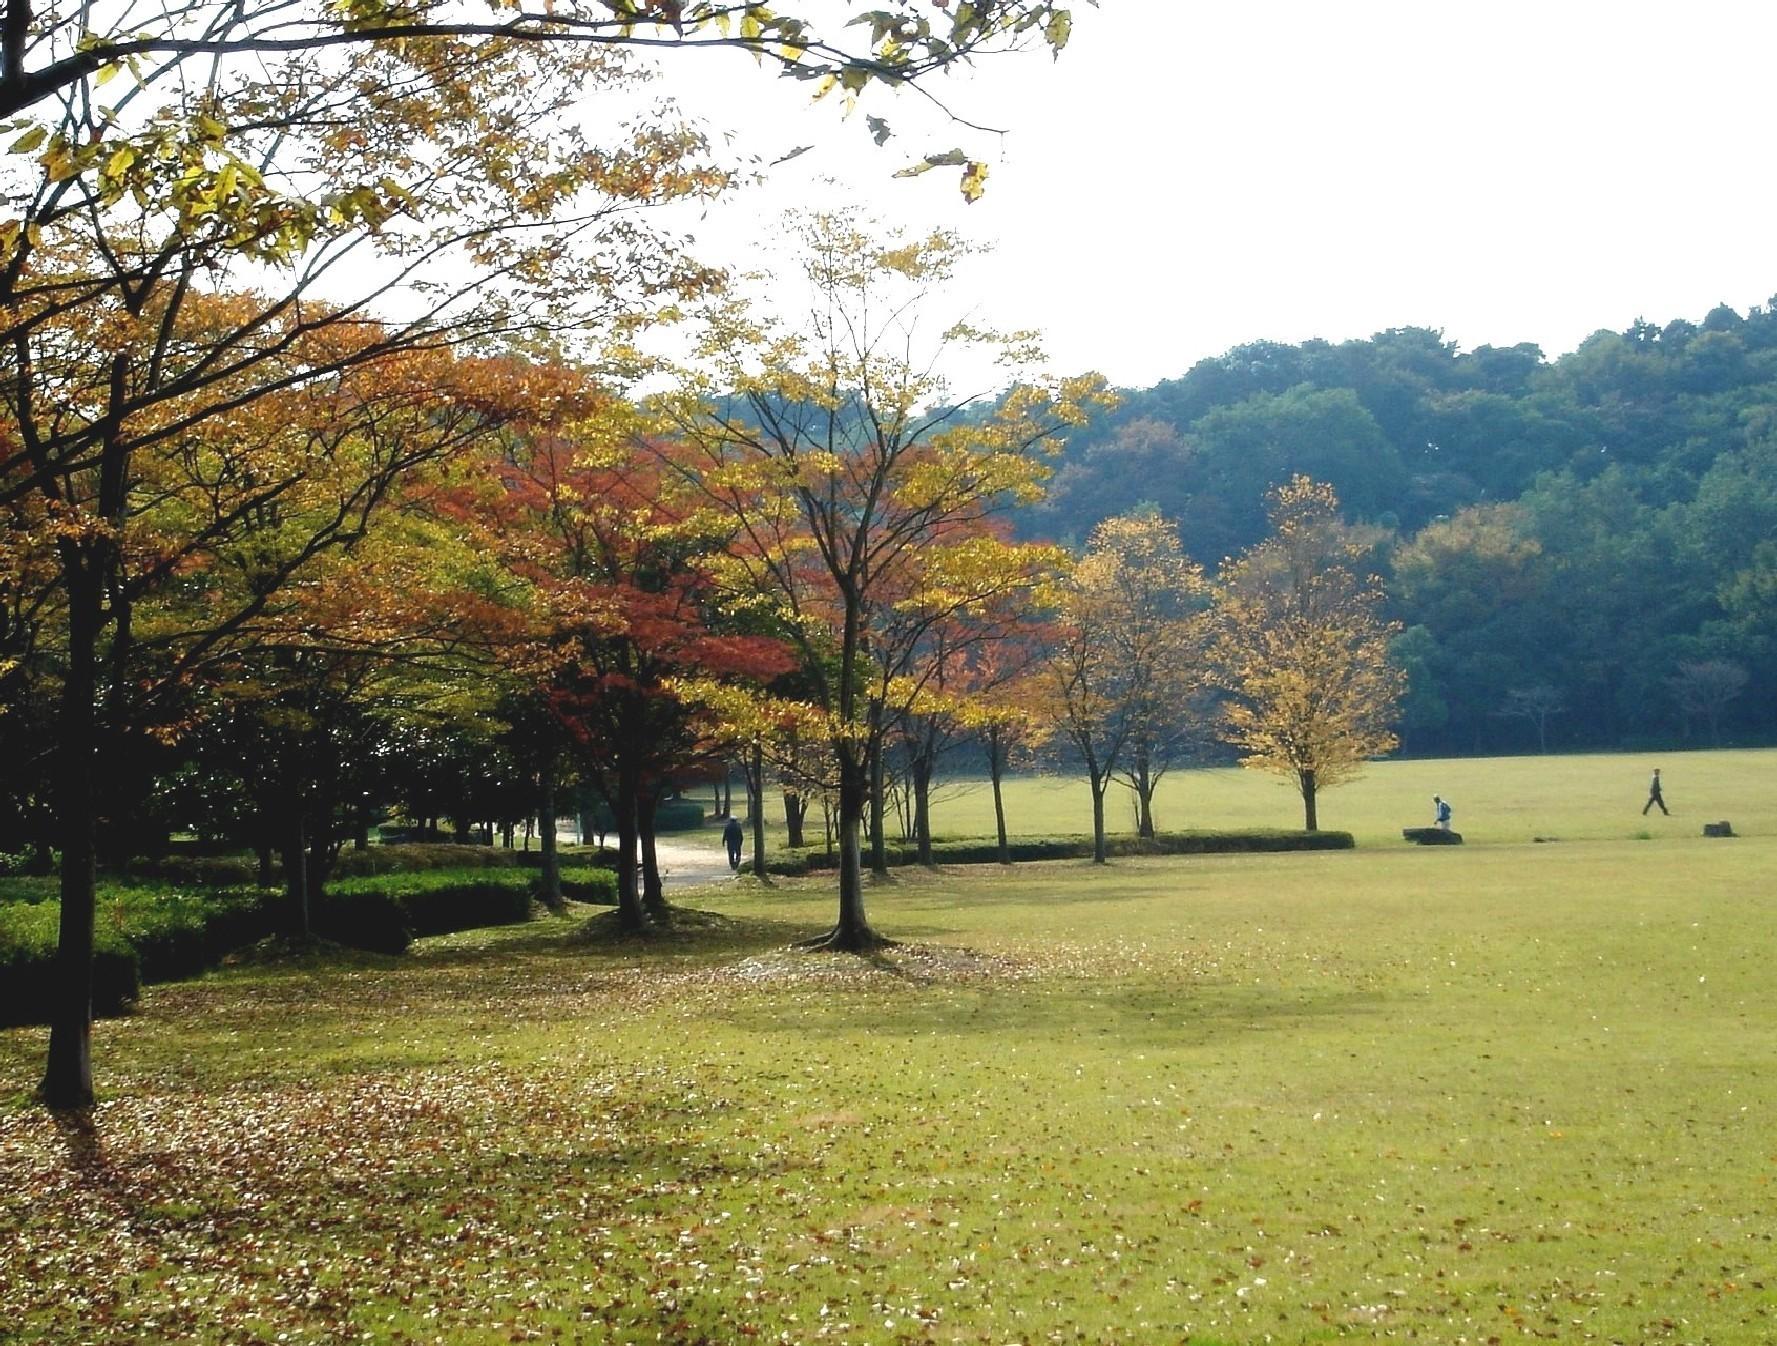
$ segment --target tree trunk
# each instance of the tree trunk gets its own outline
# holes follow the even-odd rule
[[[655,822],[658,798],[652,791],[641,791],[638,797],[637,819],[642,885],[642,906],[649,918],[661,922],[670,921],[670,910],[666,900],[657,856]]]
[[[752,782],[757,803],[751,815],[753,839],[753,871],[756,877],[762,881],[767,879],[763,797],[764,789],[764,760],[762,743],[754,743],[748,770]]]
[[[1305,827],[1308,832],[1317,831],[1316,778],[1314,770],[1304,770],[1299,772],[1299,786],[1305,807]]]
[[[97,711],[97,642],[102,614],[100,580],[88,560],[64,555],[69,637],[68,664],[59,707],[57,809],[62,848],[57,985],[51,1012],[51,1031],[41,1097],[49,1108],[61,1110],[88,1108],[95,1102],[90,1049],[96,905],[94,765],[98,744]]]
[[[323,893],[332,874],[338,854],[338,847],[333,838],[328,823],[320,820],[330,816],[328,810],[320,810],[305,824],[305,839],[306,845],[304,883],[311,915],[314,906]]]
[[[300,798],[288,802],[281,856],[284,873],[285,907],[284,926],[287,936],[306,943],[313,938],[312,915],[308,877],[308,850],[304,809]]]
[[[1093,863],[1101,865],[1107,863],[1108,855],[1107,850],[1104,811],[1104,800],[1108,777],[1094,770],[1089,777],[1093,800],[1093,822],[1094,832]]]
[[[798,791],[786,788],[783,792],[784,805],[788,844],[792,848],[802,848],[805,844],[805,821],[809,803],[808,799]]]
[[[912,761],[910,770],[913,795],[913,828],[916,842],[918,863],[928,866],[934,864],[930,816],[930,787],[935,764],[927,752],[921,750]]]
[[[556,832],[556,770],[554,761],[544,763],[539,775],[539,818],[541,857],[540,898],[551,911],[560,911],[564,905],[562,894]]]
[[[873,931],[866,918],[862,873],[861,830],[868,792],[868,766],[857,754],[855,745],[843,744],[839,751],[840,780],[839,797],[839,912],[837,924],[826,934],[806,943],[806,947],[861,953],[870,951],[892,943]]]
[[[1150,772],[1150,762],[1146,748],[1142,747],[1137,750],[1134,770],[1132,774],[1135,784],[1138,803],[1137,831],[1139,837],[1152,840],[1156,835],[1152,809],[1152,798],[1157,785]]]
[[[1003,800],[1002,785],[1004,754],[1000,741],[998,725],[989,728],[989,762],[1000,862],[1009,865],[1011,860]]]
[[[640,785],[628,772],[619,768],[616,795],[612,802],[618,835],[617,877],[619,926],[625,933],[635,933],[647,928],[647,918],[638,893],[638,845],[637,806]]]
[[[871,715],[871,730],[866,756],[871,851],[870,866],[872,873],[881,878],[888,878],[889,870],[886,853],[885,800],[885,766],[881,731],[878,712],[873,709]],[[845,815],[842,801],[842,824]]]
[[[262,839],[255,843],[254,848],[256,860],[256,882],[259,887],[272,887],[273,861],[273,850],[269,841]]]

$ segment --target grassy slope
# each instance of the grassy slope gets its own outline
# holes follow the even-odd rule
[[[101,1066],[112,1098],[86,1136],[23,1109],[0,1111],[0,1234],[0,1319],[43,1341],[253,1340],[502,1342],[531,1331],[588,1341],[1089,1341],[1419,1339],[1765,1343],[1777,1336],[1773,1231],[1777,1041],[1767,963],[1777,928],[1771,755],[1670,760],[1671,838],[1124,862],[905,877],[872,893],[873,915],[890,934],[1002,956],[1012,976],[921,981],[918,976],[751,975],[802,964],[768,950],[832,914],[824,884],[724,890],[707,901],[740,921],[699,941],[649,951],[568,944],[558,922],[427,942],[411,960],[239,971],[151,993],[143,1016],[99,1028]],[[1763,836],[1706,843],[1686,796],[1707,763],[1738,795],[1721,813]],[[39,1034],[0,1032],[0,1091],[23,1091],[37,1068]],[[1571,804],[1550,830],[1564,836],[1641,830],[1604,808]],[[1519,763],[1498,763],[1501,796],[1525,793]],[[1472,763],[1423,767],[1452,781]],[[1484,793],[1450,784],[1459,807]]]

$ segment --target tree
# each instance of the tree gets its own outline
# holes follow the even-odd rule
[[[675,689],[677,680],[727,677],[766,681],[792,663],[779,640],[722,627],[705,558],[721,552],[733,527],[688,493],[671,445],[628,443],[629,413],[589,389],[577,388],[570,373],[556,415],[509,438],[490,475],[460,496],[459,517],[475,527],[518,612],[518,637],[505,640],[506,665],[518,673],[580,748],[580,764],[611,806],[618,837],[617,871],[620,921],[629,930],[665,915],[664,896],[654,858],[653,810],[675,776],[705,766],[714,746],[694,710]]]
[[[895,604],[911,599],[917,612],[942,609],[936,595],[978,563],[991,570],[1006,561],[1002,549],[982,546],[978,525],[1014,497],[1034,498],[1046,470],[1041,449],[1059,430],[1084,418],[1083,404],[1102,395],[1097,377],[1022,384],[998,396],[955,393],[937,370],[964,347],[1001,356],[1015,373],[1037,356],[1030,338],[953,323],[932,350],[922,323],[966,250],[953,235],[876,238],[850,213],[807,216],[792,224],[809,293],[808,311],[791,325],[732,305],[710,316],[703,370],[688,372],[679,391],[659,404],[670,431],[695,449],[688,472],[712,506],[740,522],[730,588],[768,600],[802,656],[827,721],[839,776],[839,915],[823,947],[863,952],[882,943],[865,916],[859,836],[885,731],[884,704],[869,688],[873,639]]]
[[[1666,682],[1680,711],[1687,736],[1692,718],[1701,715],[1708,724],[1711,746],[1719,746],[1719,722],[1728,705],[1740,695],[1750,678],[1745,667],[1733,661],[1716,659],[1681,662]]]
[[[1133,726],[1126,681],[1114,651],[1114,616],[1092,598],[1094,586],[1090,575],[1082,582],[1077,571],[1061,585],[1058,616],[1053,623],[1041,683],[1039,711],[1078,752],[1087,772],[1092,801],[1095,863],[1107,863],[1104,815],[1104,794]]]
[[[1216,586],[1214,663],[1218,680],[1230,697],[1223,709],[1226,737],[1244,753],[1242,765],[1290,777],[1302,796],[1306,829],[1318,830],[1317,793],[1354,776],[1364,760],[1397,746],[1391,727],[1403,689],[1403,674],[1388,658],[1388,641],[1396,629],[1378,615],[1385,596],[1376,577],[1361,578],[1352,567],[1363,552],[1343,529],[1333,488],[1299,475],[1267,495],[1271,534],[1223,568]]]
[[[963,722],[975,731],[985,755],[993,798],[997,841],[1001,864],[1012,863],[1002,788],[1005,773],[1016,761],[1027,760],[1053,734],[1053,726],[1041,712],[1044,698],[1041,659],[1034,643],[1046,633],[1046,625],[1031,623],[1018,636],[987,651],[981,678],[985,691],[967,701],[962,712]]]
[[[233,297],[189,293],[166,323],[132,324],[95,351],[81,325],[39,328],[16,365],[8,427],[25,447],[0,465],[0,497],[42,502],[54,527],[58,628],[52,635],[58,690],[54,747],[56,812],[63,859],[61,882],[62,999],[53,1018],[44,1096],[56,1106],[82,1106],[91,1096],[89,997],[96,832],[102,782],[116,781],[122,746],[144,733],[176,732],[181,690],[248,646],[275,644],[269,636],[304,607],[293,580],[314,577],[330,556],[358,545],[401,481],[482,434],[488,419],[472,401],[451,398],[483,375],[478,362],[460,362],[447,350],[386,348],[376,324],[313,332],[293,310],[263,324],[256,339],[275,343],[279,354],[239,378],[204,376],[203,391],[135,412],[131,390],[202,357],[217,323],[229,327],[240,306]],[[254,404],[255,414],[204,414],[237,394]]]
[[[1522,718],[1533,724],[1537,732],[1539,753],[1547,753],[1546,725],[1549,718],[1565,711],[1565,701],[1559,690],[1545,683],[1538,683],[1526,687],[1514,688],[1508,691],[1506,700],[1496,714],[1509,718]]]
[[[1151,510],[1106,520],[1094,531],[1089,556],[1102,553],[1113,561],[1109,566],[1083,568],[1093,588],[1091,599],[1112,614],[1111,639],[1123,679],[1130,729],[1127,749],[1118,772],[1136,797],[1138,836],[1154,838],[1153,797],[1164,775],[1201,741],[1202,715],[1201,694],[1206,686],[1204,613],[1209,591],[1199,566],[1182,552],[1175,523]]]
[[[1094,530],[1087,549],[1063,583],[1058,636],[1051,644],[1045,680],[1050,712],[1086,766],[1093,804],[1095,862],[1106,862],[1104,794],[1111,780],[1120,774],[1136,796],[1138,834],[1153,837],[1152,799],[1160,781],[1192,740],[1196,724],[1195,696],[1204,685],[1203,626],[1199,616],[1207,590],[1199,567],[1182,553],[1175,524],[1151,510],[1107,519]]]
[[[625,49],[733,46],[853,94],[875,81],[898,84],[1028,37],[1060,50],[1071,27],[1067,10],[1032,0],[989,0],[935,15],[907,0],[864,14],[852,48],[764,5],[613,0],[534,13],[493,8],[482,18],[441,7],[205,0],[148,15],[127,7],[62,11],[11,0],[0,23],[0,115],[20,114],[2,172],[16,215],[0,226],[0,422],[0,508],[54,532],[64,649],[55,789],[64,843],[66,1008],[53,1030],[44,1097],[58,1108],[91,1103],[90,1032],[76,1012],[90,957],[93,707],[106,692],[98,647],[128,626],[117,577],[145,459],[176,454],[207,425],[247,424],[270,395],[305,389],[393,353],[602,321],[620,331],[663,295],[682,297],[712,279],[633,219],[635,205],[718,191],[727,175],[702,161],[700,136],[648,115],[594,140],[571,114],[583,92],[633,83]],[[978,194],[986,170],[959,152],[928,156],[921,166],[960,165],[965,194]]]
[[[929,796],[940,758],[963,733],[963,709],[974,692],[987,688],[980,676],[991,668],[977,657],[1008,638],[1030,616],[1034,597],[1065,563],[1065,554],[1053,547],[1009,542],[1000,532],[975,519],[953,529],[937,531],[928,545],[902,556],[902,584],[886,583],[869,628],[871,678],[867,694],[874,718],[897,735],[906,755],[910,833],[921,864],[933,863]],[[885,753],[875,750],[870,783],[872,869],[886,874],[881,766]]]
[[[1042,0],[982,0],[937,11],[911,0],[877,0],[878,6],[824,29],[809,19],[748,0],[611,0],[553,6],[545,11],[511,11],[490,5],[484,17],[435,5],[368,4],[346,11],[315,5],[204,3],[144,15],[131,10],[78,16],[14,0],[0,26],[0,116],[11,116],[49,102],[71,102],[92,78],[102,84],[120,68],[145,85],[191,63],[229,71],[254,61],[279,73],[309,65],[322,50],[411,49],[436,62],[438,49],[474,45],[547,46],[556,61],[580,51],[730,48],[751,54],[784,75],[856,95],[872,82],[904,85],[982,54],[1035,38],[1059,53],[1072,32],[1069,8]]]

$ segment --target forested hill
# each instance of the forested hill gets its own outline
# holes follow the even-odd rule
[[[1777,302],[1743,316],[1723,305],[1701,319],[1601,332],[1553,363],[1533,344],[1461,352],[1434,330],[1396,328],[1362,341],[1246,344],[1149,389],[1125,392],[1122,406],[1077,434],[1065,448],[1048,502],[1023,516],[1024,531],[1079,542],[1099,519],[1149,504],[1177,520],[1187,550],[1211,567],[1262,534],[1264,490],[1299,471],[1334,483],[1351,519],[1381,526],[1378,556],[1396,616],[1408,629],[1395,651],[1413,675],[1404,736],[1409,751],[1498,751],[1537,747],[1539,717],[1550,746],[1656,746],[1689,742],[1770,740],[1777,726]]]

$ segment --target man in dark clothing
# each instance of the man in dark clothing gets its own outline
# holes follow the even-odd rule
[[[1663,815],[1670,816],[1669,811],[1663,799],[1660,769],[1653,770],[1649,786],[1649,795],[1642,811],[1643,817],[1656,803],[1660,808]]]
[[[744,836],[744,830],[740,821],[736,818],[731,816],[725,825],[723,831],[723,839],[726,847],[728,859],[731,869],[738,870],[740,865]]]

